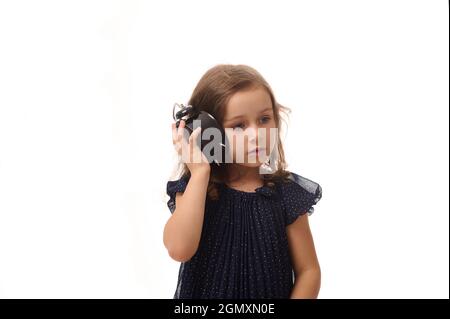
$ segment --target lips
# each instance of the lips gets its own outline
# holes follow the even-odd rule
[[[263,148],[257,148],[255,149],[254,149],[248,152],[249,155],[258,154],[260,154],[264,152],[266,150]]]

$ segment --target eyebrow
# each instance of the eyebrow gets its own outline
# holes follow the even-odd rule
[[[224,122],[232,121],[233,120],[243,117],[243,115],[239,115],[232,118],[223,120],[225,121]],[[266,108],[259,113],[260,114],[273,109],[271,108],[273,107],[269,107],[267,108]]]

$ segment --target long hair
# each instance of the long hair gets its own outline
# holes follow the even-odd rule
[[[282,105],[277,102],[270,86],[260,73],[252,67],[246,65],[220,64],[209,69],[201,78],[197,84],[190,98],[188,104],[198,111],[207,111],[222,125],[226,106],[231,98],[236,92],[253,88],[264,88],[270,96],[277,130],[277,145],[278,157],[274,166],[276,167],[275,171],[270,174],[263,174],[264,185],[272,187],[275,181],[280,179],[284,180],[290,173],[286,171],[287,163],[286,165],[282,142],[280,138],[281,122],[285,120],[281,117],[281,112],[286,115],[291,112],[291,109]],[[221,183],[225,182],[227,163],[219,165],[221,166],[212,165],[207,191],[207,195],[212,199],[218,199],[218,192],[217,183]],[[179,162],[182,167],[181,172],[181,176],[190,176],[190,171],[185,163]]]

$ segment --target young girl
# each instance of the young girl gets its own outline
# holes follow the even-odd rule
[[[267,150],[267,143],[253,147],[251,143],[244,144],[243,152],[246,156],[244,161],[236,161],[237,150],[233,150],[233,163],[209,164],[195,141],[201,130],[194,130],[187,141],[183,137],[185,124],[182,120],[178,128],[172,123],[173,143],[179,155],[183,151],[189,151],[188,160],[182,162],[182,174],[178,179],[167,181],[168,206],[172,214],[165,226],[163,242],[170,256],[181,263],[178,276],[178,283],[174,298],[230,298],[234,299],[251,298],[317,298],[320,287],[320,268],[307,218],[314,212],[314,206],[323,195],[320,185],[295,173],[287,171],[282,144],[279,140],[273,150]],[[269,85],[255,69],[245,65],[217,65],[206,72],[197,85],[188,104],[200,111],[207,111],[228,131],[233,131],[228,137],[234,144],[238,135],[247,130],[278,129],[276,138],[280,137],[280,111],[290,110],[277,102]],[[273,171],[268,174],[260,174],[260,167],[271,152],[278,152],[278,160]],[[201,155],[202,161],[192,161],[195,155]],[[256,161],[249,159],[256,156]]]

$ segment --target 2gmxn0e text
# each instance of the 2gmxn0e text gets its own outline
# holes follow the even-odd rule
[[[219,306],[218,313],[231,313],[264,314],[271,314],[275,313],[275,311],[274,304],[267,304],[263,303],[257,304],[234,304],[236,303],[222,304],[220,302]]]

